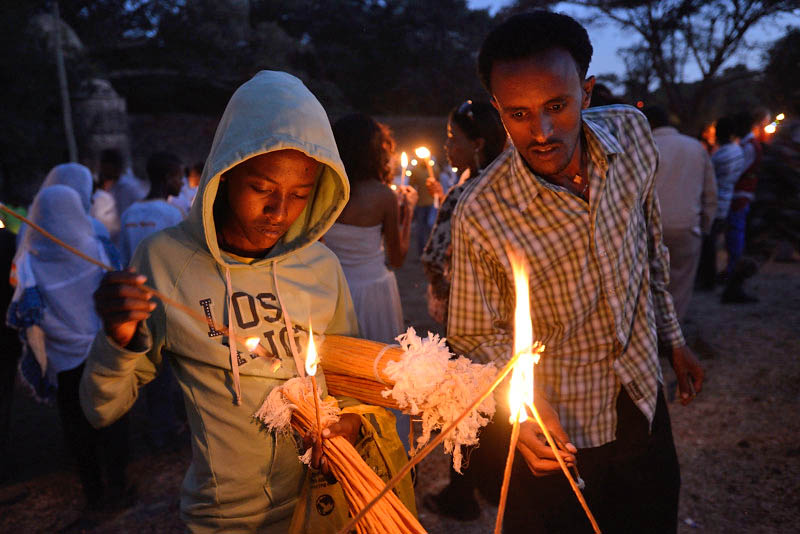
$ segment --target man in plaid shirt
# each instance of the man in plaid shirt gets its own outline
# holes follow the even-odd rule
[[[681,401],[686,405],[702,387],[703,371],[683,339],[667,287],[669,269],[668,254],[661,237],[660,211],[653,184],[658,155],[646,118],[631,106],[612,106],[587,110],[595,78],[586,76],[592,50],[586,30],[570,17],[542,11],[511,17],[488,35],[479,54],[479,71],[513,143],[465,192],[455,212],[453,227],[453,273],[447,337],[455,350],[480,361],[503,363],[510,358],[513,339],[514,294],[513,277],[506,250],[521,252],[529,265],[534,337],[547,345],[536,371],[536,403],[549,429],[565,444],[563,454],[568,463],[577,462],[587,485],[585,495],[604,532],[656,533],[676,531],[680,476],[663,391],[657,344],[667,347],[679,381]],[[560,470],[534,420],[522,424],[504,526],[505,532],[589,532],[589,525],[567,483]],[[496,424],[507,426],[507,417],[499,413]]]

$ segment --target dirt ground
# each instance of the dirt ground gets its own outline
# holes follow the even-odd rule
[[[671,401],[670,409],[682,473],[680,534],[747,532],[751,534],[800,532],[800,354],[800,264],[769,263],[749,283],[749,289],[760,297],[760,303],[747,305],[720,305],[718,293],[696,293],[686,328],[687,338],[706,366],[708,380],[702,394],[687,408]],[[11,437],[15,476],[0,486],[0,532],[56,532],[81,517],[82,500],[79,485],[61,445],[56,409],[33,404],[20,390],[15,403]],[[178,513],[178,490],[191,453],[187,446],[171,452],[151,453],[142,437],[141,420],[133,419],[134,460],[129,470],[138,487],[138,500],[129,510],[90,518],[96,523],[71,532],[111,533],[124,532],[183,532]],[[435,329],[426,312],[423,275],[416,255],[411,254],[398,276],[407,322],[422,331]],[[442,519],[420,507],[420,520],[431,534],[453,533],[473,534],[492,532],[496,508],[485,504],[480,519],[464,523]],[[419,467],[417,489],[418,503],[428,493],[439,491],[448,481],[447,457],[434,451]]]

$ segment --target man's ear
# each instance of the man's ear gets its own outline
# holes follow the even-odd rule
[[[586,78],[583,84],[583,88],[582,109],[588,108],[591,102],[592,91],[596,81],[595,76],[590,76]]]

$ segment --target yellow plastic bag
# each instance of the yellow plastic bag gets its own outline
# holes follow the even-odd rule
[[[305,480],[294,511],[289,534],[335,534],[347,523],[350,518],[348,504],[340,484],[333,479],[328,479],[318,471],[308,468]],[[354,413],[361,416],[362,424],[361,436],[355,447],[358,453],[383,481],[387,481],[404,466],[408,459],[396,430],[394,416],[387,410],[376,406],[358,404],[341,409],[343,413]],[[412,480],[410,474],[404,477],[394,490],[403,503],[415,517],[417,514]]]

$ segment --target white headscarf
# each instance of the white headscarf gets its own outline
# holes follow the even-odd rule
[[[43,308],[39,327],[44,331],[47,356],[48,375],[77,367],[84,359],[94,337],[101,325],[93,307],[92,295],[97,288],[103,275],[103,270],[60,246],[30,227],[21,243],[18,267],[18,283],[12,303],[25,304],[23,296],[26,289],[36,287],[41,295]],[[33,203],[29,216],[32,221],[56,237],[87,255],[107,264],[108,259],[85,211],[78,193],[70,187],[63,185],[54,185],[41,189]]]
[[[75,163],[66,163],[55,166],[47,175],[40,189],[59,184],[68,186],[78,193],[85,212],[88,214],[91,206],[91,197],[93,186],[93,180],[90,170],[85,166]]]

